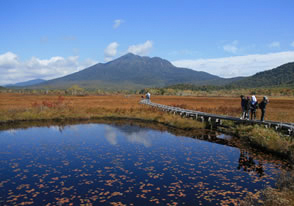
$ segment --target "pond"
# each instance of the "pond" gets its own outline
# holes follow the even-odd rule
[[[15,204],[32,205],[77,205],[81,204],[96,205],[206,205],[235,204],[249,192],[255,192],[268,186],[273,186],[276,178],[280,172],[283,165],[281,161],[269,160],[261,155],[254,155],[246,150],[227,145],[231,136],[223,135],[203,135],[209,140],[216,138],[216,142],[182,136],[177,136],[171,133],[137,126],[101,124],[90,123],[86,124],[71,125],[63,127],[53,126],[22,129],[13,129],[0,131],[0,205],[11,205]]]

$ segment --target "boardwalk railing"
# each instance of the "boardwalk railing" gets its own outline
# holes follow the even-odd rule
[[[178,107],[169,106],[160,104],[154,103],[149,100],[145,99],[144,99],[140,101],[141,104],[145,104],[159,109],[168,112],[175,114],[178,114],[184,117],[191,118],[202,121],[210,122],[211,124],[216,126],[221,125],[223,120],[227,120],[232,121],[239,124],[255,124],[264,125],[264,126],[269,128],[271,127],[275,129],[280,131],[285,132],[290,135],[294,135],[294,123],[287,123],[270,121],[248,120],[240,119],[240,118],[222,115],[219,115],[213,114],[197,111],[185,109]]]

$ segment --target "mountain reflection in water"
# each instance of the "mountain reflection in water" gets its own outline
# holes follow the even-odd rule
[[[37,205],[59,205],[66,204],[111,205],[144,205],[157,204],[162,205],[175,204],[200,205],[235,204],[249,192],[253,192],[274,185],[276,177],[282,169],[283,163],[277,160],[273,160],[260,154],[255,154],[246,150],[237,148],[231,137],[211,132],[207,132],[191,134],[193,138],[182,136],[176,136],[166,131],[161,131],[129,125],[83,124],[79,125],[44,127],[1,131],[0,136],[0,205],[26,204]]]

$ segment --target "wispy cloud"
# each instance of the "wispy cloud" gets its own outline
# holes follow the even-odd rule
[[[238,41],[236,40],[232,42],[232,43],[224,45],[223,47],[224,51],[235,54],[236,52],[237,54],[238,49],[237,44],[238,46]]]
[[[285,52],[274,53],[264,54],[258,54],[243,56],[238,56],[222,58],[208,59],[184,60],[173,61],[172,63],[177,66],[182,67],[190,68],[197,71],[203,71],[226,78],[240,76],[249,76],[262,71],[272,69],[283,64],[294,61],[294,51],[289,51]]]
[[[117,53],[117,47],[120,45],[116,42],[113,42],[111,43],[105,48],[104,53],[104,59],[106,62],[112,60],[112,59]]]
[[[68,41],[73,41],[77,40],[76,36],[68,35],[70,36],[65,36],[64,35],[63,40]]]
[[[8,53],[0,54],[0,85],[2,85],[30,80],[38,78],[46,79],[50,79],[60,77],[80,70],[92,65],[96,63],[96,62],[90,59],[86,60],[82,62],[79,61],[79,56],[71,56],[66,58],[58,56],[52,57],[48,59],[40,59],[36,57],[32,57],[32,58],[26,61],[21,61],[16,54],[10,52],[6,52]]]
[[[268,45],[270,48],[280,48],[280,42],[276,41],[272,42]]]
[[[290,45],[293,47],[294,47],[294,40]]]
[[[149,53],[153,46],[153,42],[149,40],[148,39],[145,43],[141,44],[133,45],[129,46],[127,52],[128,52],[139,55],[147,55]]]
[[[48,37],[47,36],[43,36],[40,38],[40,42],[43,43],[48,43]]]
[[[125,21],[121,19],[118,19],[114,20],[113,28],[116,29],[123,23],[125,22]]]

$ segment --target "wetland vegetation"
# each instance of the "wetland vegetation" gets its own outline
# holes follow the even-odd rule
[[[204,135],[198,133],[204,131],[205,124],[190,119],[186,119],[160,111],[137,103],[141,100],[141,95],[123,95],[119,94],[113,95],[102,95],[70,96],[50,95],[26,94],[6,93],[4,92],[0,94],[0,119],[1,123],[0,130],[7,130],[11,132],[18,131],[11,128],[29,128],[32,122],[39,123],[35,125],[51,127],[55,123],[67,125],[68,123],[73,124],[84,122],[89,123],[106,123],[110,124],[116,121],[121,121],[130,125],[135,121],[137,126],[148,124],[148,128],[152,128],[161,131],[167,131],[180,136],[193,137],[199,140],[211,141],[221,145],[236,146],[239,150],[239,158],[248,159],[252,160],[251,156],[252,152],[248,154],[248,146],[241,141],[227,141],[227,139],[217,138],[217,135]],[[152,100],[157,103],[212,113],[239,117],[240,113],[240,101],[238,96],[234,97],[200,97],[166,96],[156,96],[152,95]],[[293,143],[291,138],[285,137],[277,132],[260,127],[244,126],[239,126],[231,125],[230,133],[234,134],[254,146],[258,150],[283,154],[278,158],[293,157]],[[293,103],[294,99],[290,97],[271,97],[269,106],[267,110],[266,119],[281,121],[293,122],[294,113]],[[200,198],[202,203],[218,203],[229,204],[239,203],[240,198],[244,198],[246,195],[251,194],[250,199],[256,199],[262,193],[264,199],[268,191],[276,191],[275,186],[275,180],[279,175],[274,174],[271,178],[270,184],[263,185],[271,186],[272,190],[261,187],[255,190],[232,194],[224,191],[222,192],[231,199],[221,199],[218,193],[212,196],[201,196]],[[94,201],[88,196],[74,200],[79,204],[90,203]],[[260,167],[258,161],[254,161],[254,166],[248,174],[255,173],[258,177],[258,172]],[[184,192],[180,191],[180,197],[175,194],[167,197],[178,197],[175,199],[171,198],[169,204],[178,202]],[[62,199],[60,196],[56,203],[65,201],[67,203],[72,202],[73,199]],[[17,196],[19,201],[27,200],[28,196]],[[211,193],[211,188],[203,193],[207,195]],[[103,199],[111,198],[106,193]],[[5,187],[3,181],[0,186]],[[40,192],[32,194],[38,196]],[[280,166],[286,164],[279,162]],[[114,201],[113,204],[121,204],[119,203]],[[147,197],[146,193],[141,193]],[[0,156],[4,157],[4,153]],[[30,191],[29,187],[26,190]]]

